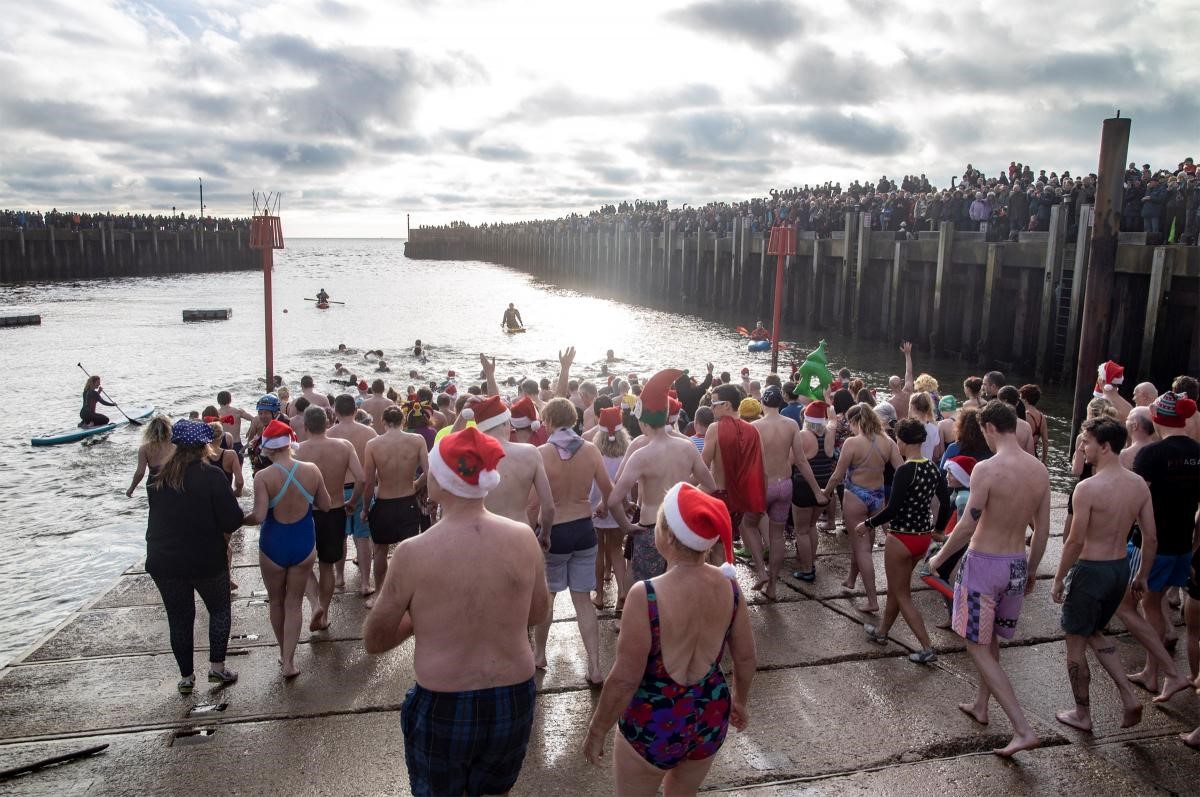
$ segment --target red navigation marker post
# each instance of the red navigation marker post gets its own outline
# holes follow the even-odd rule
[[[796,255],[796,230],[794,226],[772,227],[768,247],[768,254],[777,256],[774,290],[774,300],[771,339],[771,369],[774,374],[778,372],[779,342],[785,265],[787,257]]]
[[[272,289],[273,250],[285,248],[280,219],[275,213],[278,207],[279,197],[275,194],[273,203],[270,193],[264,198],[254,194],[255,212],[251,220],[250,247],[262,250],[262,262],[264,286],[266,379],[266,390],[271,393],[274,389],[273,356],[273,324]],[[259,202],[263,198],[263,206],[260,213]]]

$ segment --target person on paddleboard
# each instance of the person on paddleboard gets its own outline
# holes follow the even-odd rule
[[[520,312],[516,309],[514,304],[510,303],[504,313],[502,321],[502,325],[509,330],[516,330],[524,327]]]
[[[327,303],[329,300],[329,295],[322,287],[316,295],[317,303]]]
[[[105,425],[110,422],[108,417],[95,411],[98,403],[107,406],[115,407],[116,403],[103,398],[101,386],[101,376],[92,374],[88,379],[83,390],[82,398],[83,404],[80,411],[81,427],[91,427]]]

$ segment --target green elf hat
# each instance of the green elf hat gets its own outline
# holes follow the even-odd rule
[[[811,353],[800,367],[796,386],[794,390],[794,396],[806,396],[815,400],[823,399],[825,390],[834,378],[828,368],[825,352],[826,341],[821,340],[817,348]]]
[[[678,369],[669,368],[660,371],[650,378],[643,387],[641,393],[633,411],[634,416],[647,425],[656,428],[665,426],[668,420],[669,409],[668,404],[668,392],[672,387],[674,383],[684,372]]]

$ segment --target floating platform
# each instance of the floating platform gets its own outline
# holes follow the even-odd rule
[[[0,316],[0,327],[12,327],[36,325],[41,325],[41,315],[33,314],[35,315],[26,315]]]
[[[183,321],[198,321],[221,320],[228,320],[232,315],[232,308],[218,308],[216,309],[186,309],[182,311],[182,317]]]

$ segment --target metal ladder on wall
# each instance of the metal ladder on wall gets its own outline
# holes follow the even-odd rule
[[[1072,296],[1073,270],[1075,255],[1075,247],[1069,244],[1063,248],[1063,268],[1056,296],[1053,345],[1049,372],[1053,375],[1062,373],[1068,349],[1069,320]]]

